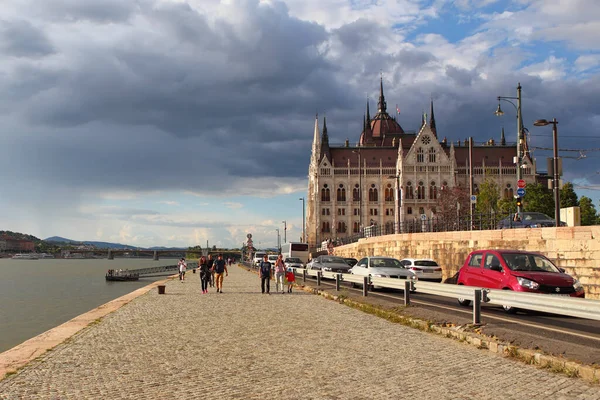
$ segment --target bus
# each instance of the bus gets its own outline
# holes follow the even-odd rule
[[[308,263],[309,251],[309,247],[307,243],[293,242],[289,242],[281,245],[281,254],[283,255],[283,259],[290,258],[299,258],[304,264]]]

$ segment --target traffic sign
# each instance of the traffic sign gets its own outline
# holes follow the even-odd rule
[[[523,197],[525,195],[526,191],[524,188],[518,188],[517,190],[517,194],[519,197]]]
[[[471,203],[473,204],[477,202],[477,196],[475,195],[471,195],[470,198]]]
[[[520,178],[517,182],[517,187],[520,188],[524,188],[526,187],[526,183],[525,180],[521,179]]]
[[[421,214],[421,220],[424,221],[427,219],[427,218],[426,214]]]

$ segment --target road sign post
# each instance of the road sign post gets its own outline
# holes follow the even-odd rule
[[[524,188],[526,187],[526,183],[525,180],[521,179],[520,178],[517,182],[517,187],[520,188]]]
[[[523,188],[518,188],[517,190],[517,194],[520,198],[521,197],[525,196],[526,190]]]

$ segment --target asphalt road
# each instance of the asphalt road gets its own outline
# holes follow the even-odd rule
[[[600,364],[600,321],[590,320],[531,311],[519,311],[515,314],[508,314],[499,306],[482,304],[481,320],[482,324],[481,333],[525,348],[538,349],[550,354],[557,355],[587,364]],[[411,307],[406,308],[402,313],[440,323],[463,325],[472,324],[472,308],[460,306],[456,299],[420,293],[411,293]],[[342,283],[342,291],[350,297],[391,308],[404,305],[403,290],[383,289],[369,292],[366,298],[362,296],[362,288],[351,288],[349,283]],[[335,281],[321,280],[321,288],[335,294]],[[316,278],[307,277],[306,285],[316,287]],[[302,277],[298,277],[296,282],[302,284]]]

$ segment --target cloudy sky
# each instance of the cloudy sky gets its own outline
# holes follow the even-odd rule
[[[57,235],[77,240],[103,240],[142,246],[184,246],[209,243],[219,246],[240,246],[249,231],[261,247],[275,245],[278,228],[287,220],[287,237],[297,241],[301,237],[302,209],[315,113],[326,114],[331,142],[358,141],[367,95],[376,100],[381,73],[390,112],[398,105],[404,130],[417,130],[422,112],[434,98],[439,135],[455,141],[472,135],[479,142],[498,137],[504,125],[509,142],[516,133],[515,109],[503,102],[504,118],[493,116],[498,96],[515,96],[518,81],[523,85],[523,116],[540,166],[543,171],[552,145],[550,127],[538,128],[531,125],[536,118],[558,118],[561,154],[565,157],[565,179],[575,183],[579,194],[591,197],[598,206],[600,125],[600,4],[595,0],[141,0],[2,0],[0,23],[0,229],[29,233],[42,238]]]

